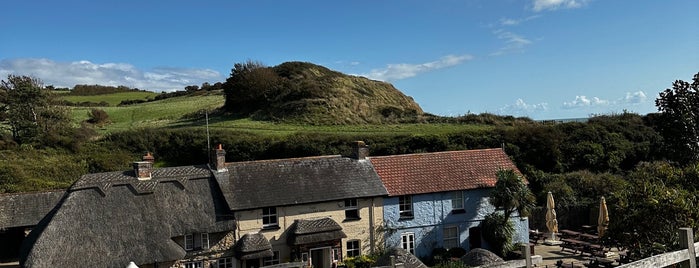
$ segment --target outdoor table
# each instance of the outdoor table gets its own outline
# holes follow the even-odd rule
[[[566,249],[567,248],[573,250],[574,253],[578,253],[576,252],[580,251],[580,253],[583,253],[585,248],[589,245],[589,243],[582,241],[574,239],[566,238],[562,238],[564,239],[559,240],[563,242],[560,246],[562,251]]]
[[[605,267],[613,267],[614,260],[610,260],[605,258],[596,258],[595,260],[601,265]]]
[[[592,242],[595,242],[599,240],[599,236],[585,233],[581,233],[583,234],[578,235],[585,240]]]
[[[569,238],[573,238],[578,236],[582,233],[566,229],[563,230],[560,230],[560,233],[566,237]]]
[[[529,236],[530,238],[530,242],[532,242],[535,244],[537,244],[539,239],[540,240],[543,237],[544,233],[544,232],[537,231],[533,230],[530,230]]]

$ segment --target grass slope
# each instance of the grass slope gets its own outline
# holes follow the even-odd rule
[[[61,94],[59,98],[60,99],[68,101],[75,103],[86,102],[91,102],[98,103],[103,101],[107,102],[111,106],[117,106],[121,101],[126,100],[143,100],[154,97],[158,95],[158,93],[151,92],[137,91],[131,92],[123,92],[110,94],[106,94],[86,96],[77,96],[65,94]]]

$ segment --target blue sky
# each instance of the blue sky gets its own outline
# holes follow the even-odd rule
[[[676,79],[690,80],[699,70],[699,0],[511,0],[375,1],[149,1],[137,0],[101,1],[64,0],[60,1],[6,0],[0,26],[3,30],[0,42],[0,76],[4,79],[9,74],[34,75],[48,84],[71,87],[76,84],[123,85],[156,91],[182,90],[185,86],[226,80],[234,63],[251,59],[272,66],[288,61],[308,61],[345,73],[386,81],[415,99],[427,113],[452,116],[486,112],[543,119],[586,117],[592,114],[618,113],[626,110],[643,114],[656,111],[653,100]]]

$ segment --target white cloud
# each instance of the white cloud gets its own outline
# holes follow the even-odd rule
[[[636,104],[645,103],[647,99],[647,98],[646,94],[642,91],[638,91],[634,92],[627,92],[625,96],[622,100],[624,103],[631,104]]]
[[[586,5],[589,0],[533,0],[533,10],[537,12],[545,10],[570,9],[579,8]]]
[[[575,100],[568,102],[563,103],[562,107],[566,109],[587,108],[602,107],[606,107],[617,106],[622,108],[647,103],[647,97],[644,91],[637,91],[635,92],[626,92],[624,97],[611,101],[602,99],[595,97],[589,98],[583,95],[576,96]]]
[[[520,51],[524,49],[528,45],[532,44],[532,41],[520,35],[507,31],[500,29],[493,31],[493,33],[497,38],[505,41],[505,45],[497,51],[490,54],[494,56],[501,55],[511,52]]]
[[[563,108],[569,109],[589,107],[605,106],[610,104],[611,103],[607,100],[601,99],[597,97],[595,97],[589,98],[583,95],[577,95],[574,100],[570,102],[564,102],[563,104]]]
[[[372,69],[369,73],[360,75],[372,79],[384,81],[393,81],[413,77],[419,74],[435,70],[449,67],[457,65],[474,58],[470,55],[449,55],[438,59],[440,60],[418,64],[409,64],[405,63],[395,64],[388,64],[386,68],[378,69]]]
[[[193,69],[168,67],[156,68],[146,71],[140,70],[131,64],[123,63],[108,63],[98,64],[85,60],[70,62],[57,62],[47,59],[21,58],[23,59],[6,59],[0,60],[0,77],[5,78],[8,74],[25,75],[30,75],[40,79],[47,85],[53,85],[57,87],[72,87],[77,84],[94,84],[114,86],[120,85],[158,92],[167,91],[181,90],[188,85],[198,85],[204,82],[216,82],[224,80],[221,74],[216,71],[208,69]]]
[[[535,19],[540,17],[540,15],[534,15],[528,17],[519,19],[509,18],[501,18],[500,21],[500,25],[503,26],[513,26],[518,25],[524,22]]]
[[[519,116],[527,116],[532,113],[537,112],[544,111],[548,110],[548,103],[531,104],[527,104],[523,99],[520,98],[515,101],[515,103],[513,104],[506,105],[498,110],[502,114],[514,115]]]

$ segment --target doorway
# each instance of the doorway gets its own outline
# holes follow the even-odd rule
[[[315,248],[310,250],[311,264],[314,268],[331,268],[332,261],[331,248],[329,247],[325,247],[323,248]]]
[[[473,228],[469,228],[469,249],[480,248],[482,247],[481,242],[481,228],[479,227],[471,227]]]

